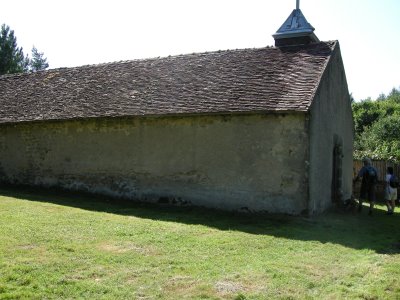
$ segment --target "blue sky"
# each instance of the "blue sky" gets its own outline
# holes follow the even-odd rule
[[[41,0],[31,1],[27,0],[11,1],[0,0],[0,24],[6,23],[14,30],[19,44],[27,54],[34,45],[47,56],[51,68],[66,67],[126,60],[217,50],[262,47],[275,44],[272,36],[296,6],[295,0],[118,0]],[[357,101],[369,97],[375,99],[382,93],[388,94],[393,87],[400,88],[400,0],[300,0],[300,8],[309,23],[316,28],[315,33],[320,40],[339,40],[346,71],[349,89]]]

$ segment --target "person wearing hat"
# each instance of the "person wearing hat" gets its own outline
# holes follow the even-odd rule
[[[353,180],[353,184],[358,181],[358,179],[362,178],[360,192],[360,197],[359,202],[358,211],[362,211],[362,205],[365,200],[369,201],[370,206],[369,211],[369,215],[371,215],[373,210],[374,205],[376,198],[376,185],[378,181],[378,172],[376,168],[372,166],[372,161],[368,158],[363,158],[363,167],[359,171],[357,177]]]

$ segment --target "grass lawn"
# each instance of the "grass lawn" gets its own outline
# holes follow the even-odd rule
[[[366,208],[359,214],[332,212],[313,218],[267,215],[259,216],[230,214],[211,210],[119,203],[83,196],[2,188],[0,194],[0,299],[234,299],[400,299],[400,213],[387,217],[383,206],[377,206],[372,217],[368,216]]]

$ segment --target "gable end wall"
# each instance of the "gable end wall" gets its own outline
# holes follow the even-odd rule
[[[352,178],[353,144],[354,126],[350,98],[343,63],[340,52],[339,44],[338,44],[325,70],[310,110],[310,213],[316,213],[324,211],[333,205],[332,196],[333,160],[333,154],[335,145],[340,145],[342,153],[340,160],[341,167],[338,173],[341,186],[340,197],[342,201],[350,198],[352,193]]]

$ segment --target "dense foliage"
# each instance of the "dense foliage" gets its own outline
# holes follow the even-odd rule
[[[18,73],[30,71],[36,71],[43,70],[49,67],[47,60],[44,56],[44,54],[39,52],[34,46],[32,49],[32,58],[31,60],[27,54],[25,57],[22,47],[18,47],[17,43],[17,39],[15,35],[13,29],[12,31],[8,25],[2,24],[0,30],[0,75]]]
[[[400,162],[400,90],[394,88],[388,95],[381,94],[376,100],[367,99],[360,102],[353,102],[352,106],[355,125],[355,135],[354,156],[358,159],[364,156],[368,156],[374,159],[380,159]]]

